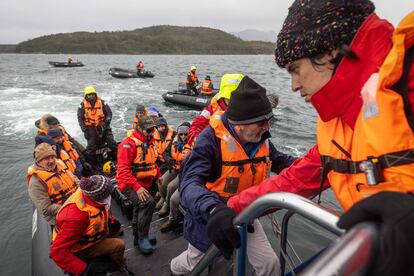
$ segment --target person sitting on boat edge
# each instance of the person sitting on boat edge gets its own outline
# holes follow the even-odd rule
[[[132,129],[134,129],[136,128],[140,118],[147,114],[147,110],[144,105],[140,104],[137,104],[135,113],[134,120],[132,125]]]
[[[142,70],[143,72],[144,67],[144,63],[142,61],[138,61],[140,62],[137,64],[137,75],[141,74]]]
[[[67,61],[68,64],[71,64],[73,61],[72,57],[70,56],[68,56]]]
[[[202,85],[200,89],[200,93],[203,95],[211,95],[214,88],[214,86],[209,75],[207,75],[204,80]]]
[[[83,157],[82,155],[85,150],[85,149],[82,144],[81,144],[70,135],[69,134],[64,127],[56,117],[50,114],[43,114],[40,119],[35,121],[35,125],[38,129],[36,136],[43,135],[47,135],[48,130],[56,128],[60,128],[62,130],[65,140],[71,142],[74,146],[77,151],[81,156],[82,159]]]
[[[207,234],[207,225],[213,219],[217,225],[222,223],[218,218],[222,216],[226,208],[225,203],[228,199],[252,185],[257,185],[268,176],[270,170],[277,173],[291,164],[296,159],[278,151],[270,141],[269,122],[273,115],[271,105],[266,95],[266,90],[246,75],[232,94],[227,111],[215,112],[210,121],[210,126],[203,130],[180,173],[180,182],[179,189],[182,205],[186,211],[184,221],[184,238],[189,242],[188,249],[171,261],[170,269],[175,274],[185,274],[192,270],[212,243]],[[278,258],[272,249],[259,221],[255,220],[253,224],[255,229],[254,233],[249,233],[249,243],[247,249],[247,254],[250,262],[253,266],[257,275],[276,275],[280,274]],[[224,256],[229,257],[233,252],[228,250],[223,250]]]
[[[277,176],[269,178],[257,186],[248,189],[230,199],[228,204],[237,214],[259,197],[271,192],[289,192],[308,197],[316,195],[330,186],[346,213],[340,219],[338,226],[348,229],[357,222],[370,220],[380,224],[380,248],[371,267],[370,275],[414,275],[414,267],[407,264],[414,259],[412,231],[414,224],[412,213],[414,202],[411,193],[414,189],[414,160],[408,157],[414,146],[414,123],[411,115],[414,110],[414,63],[412,58],[414,49],[414,12],[405,17],[395,30],[390,23],[376,16],[374,4],[369,0],[349,1],[296,0],[289,9],[289,13],[278,36],[275,54],[277,65],[290,73],[292,80],[291,85],[294,92],[299,91],[302,97],[313,105],[318,113],[317,145],[310,149],[307,154]],[[209,235],[219,248],[226,235],[237,236],[238,232],[231,226],[234,214],[222,219],[228,223],[214,225],[216,232]],[[233,242],[228,239],[228,244],[237,245],[237,237]],[[392,158],[393,162],[384,162]],[[403,204],[386,204],[391,202]]]
[[[58,145],[68,154],[70,158],[75,164],[76,169],[75,169],[74,173],[79,179],[82,175],[83,167],[79,155],[70,142],[64,139],[64,136],[62,130],[58,128],[53,128],[55,129],[50,129],[48,132],[48,136],[50,136],[56,143]]]
[[[28,194],[33,203],[48,223],[54,226],[56,222],[56,216],[59,209],[71,194],[74,193],[78,186],[78,179],[67,168],[62,160],[57,159],[56,151],[48,143],[39,143],[34,150],[34,155],[35,163],[28,168],[27,178],[28,184]]]
[[[227,109],[227,105],[231,97],[231,93],[237,88],[240,82],[244,76],[241,74],[224,74],[221,79],[220,85],[220,89],[217,95],[212,98],[209,105],[203,109],[199,116],[194,119],[191,124],[188,135],[188,143],[192,146],[196,138],[201,132],[205,128],[209,125],[209,121],[211,116],[217,111],[224,111]]]
[[[117,143],[115,142],[110,124],[112,119],[112,112],[110,108],[97,94],[95,88],[91,86],[87,86],[84,90],[84,98],[80,104],[77,112],[78,122],[81,129],[87,142],[86,155],[86,159],[88,163],[96,167],[96,151],[99,145],[106,143],[109,149],[111,149],[110,153],[112,160],[116,160],[117,152]]]
[[[199,84],[199,80],[197,75],[196,72],[197,69],[196,66],[191,66],[190,70],[187,75],[185,82],[186,84],[187,94],[191,94],[198,95],[197,87],[195,87]]]
[[[61,145],[56,143],[53,138],[48,135],[44,135],[36,137],[35,142],[36,147],[37,145],[42,143],[46,143],[52,146],[53,150],[55,150],[57,157],[57,159],[59,159],[63,162],[66,167],[66,169],[70,171],[71,171],[74,175],[77,170],[77,167],[75,162],[69,155],[62,147]]]
[[[156,185],[159,185],[162,181],[161,173],[159,168],[156,163],[157,155],[153,135],[155,125],[151,118],[143,115],[140,119],[136,128],[128,131],[127,136],[118,146],[118,153],[117,174],[116,178],[120,191],[133,203],[133,210],[132,227],[134,238],[133,244],[144,254],[151,254],[154,250],[153,245],[156,241],[152,235],[148,235],[151,221],[155,206],[154,198],[156,191]]]
[[[113,271],[121,271],[125,265],[125,256],[124,258],[125,245],[123,240],[118,238],[114,238],[115,234],[110,232],[110,225],[111,221],[110,217],[111,195],[113,188],[111,181],[106,177],[99,175],[82,178],[79,182],[79,187],[73,195],[63,204],[58,213],[56,221],[56,226],[53,231],[50,252],[51,259],[63,270],[74,275],[93,275],[91,270],[90,263],[96,258],[102,256],[108,255],[114,266]]]
[[[167,164],[164,159],[163,154],[165,150],[174,138],[176,134],[175,130],[172,127],[168,126],[168,124],[165,118],[164,117],[160,117],[155,121],[155,125],[154,138],[157,150],[158,157],[157,160],[157,165],[160,169],[162,174],[163,174],[169,169]],[[161,208],[162,204],[159,208],[156,207],[157,210]]]
[[[187,138],[189,126],[189,122],[184,122],[177,127],[177,134],[172,142],[167,148],[164,153],[164,157],[170,168],[163,176],[163,182],[160,188],[161,196],[165,201],[159,212],[159,216],[162,217],[169,214],[169,218],[168,221],[162,224],[160,230],[162,232],[167,232],[177,227],[178,225],[178,210],[180,198],[178,189],[179,181],[178,173],[185,159],[190,155],[192,148],[187,142]]]

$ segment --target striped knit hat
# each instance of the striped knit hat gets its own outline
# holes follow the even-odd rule
[[[289,9],[288,15],[284,22],[282,29],[278,34],[275,52],[275,60],[279,67],[283,68],[288,64],[296,60],[306,57],[312,57],[320,54],[327,53],[345,44],[349,46],[357,31],[365,20],[375,9],[374,4],[368,0],[295,0]]]
[[[90,177],[85,177],[80,180],[79,182],[79,186],[83,193],[87,195],[90,199],[94,201],[98,201],[106,198],[112,193],[113,187],[110,180],[106,177],[101,175],[94,175]]]

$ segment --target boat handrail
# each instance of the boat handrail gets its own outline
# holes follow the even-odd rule
[[[374,223],[360,223],[347,232],[339,238],[331,245],[299,275],[304,276],[331,275],[337,276],[354,275],[366,275],[377,248],[379,241],[379,227]]]
[[[280,193],[271,193],[261,197],[256,200],[245,209],[235,218],[233,222],[236,227],[240,228],[241,232],[245,232],[246,225],[256,218],[260,217],[266,210],[274,208],[293,210],[296,213],[308,219],[335,234],[340,235],[344,233],[344,230],[338,228],[336,224],[338,220],[338,216],[328,211],[319,205],[304,197],[290,193],[282,192]],[[193,270],[190,275],[199,275],[213,260],[220,252],[213,244],[207,252]],[[246,256],[240,256],[239,252],[244,250],[247,235],[241,235],[241,249],[237,250],[239,264],[242,260]],[[234,266],[238,269],[237,275],[244,275],[245,265],[243,264]]]

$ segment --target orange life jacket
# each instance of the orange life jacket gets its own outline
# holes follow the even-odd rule
[[[61,160],[57,159],[56,160],[57,167],[55,171],[36,170],[33,165],[28,168],[27,180],[29,185],[32,174],[33,175],[36,175],[46,186],[50,200],[52,204],[63,204],[77,188],[76,179],[72,172],[67,169],[65,164]]]
[[[157,129],[155,129],[154,134],[155,145],[156,145],[158,155],[158,159],[162,161],[163,162],[165,161],[162,155],[170,142],[172,141],[173,132],[174,132],[172,128],[168,128],[168,132],[164,140],[163,138],[162,140],[161,135]]]
[[[134,129],[127,132],[127,136],[135,142],[136,146],[137,153],[132,165],[132,171],[134,176],[138,179],[144,179],[150,177],[155,177],[157,174],[157,164],[156,166],[157,153],[155,144],[152,143],[147,145],[135,137],[134,137],[133,133]]]
[[[347,210],[355,203],[364,198],[381,191],[391,191],[406,192],[414,189],[414,120],[408,118],[404,110],[404,98],[406,94],[409,67],[414,61],[414,13],[410,13],[400,24],[393,34],[393,46],[386,58],[378,73],[373,74],[367,81],[362,89],[361,94],[364,102],[353,131],[341,118],[336,118],[324,123],[319,117],[318,124],[318,144],[324,170],[324,175],[328,178],[332,188],[343,208]],[[408,58],[411,54],[411,62]]]
[[[109,210],[102,210],[96,207],[87,204],[84,198],[80,189],[77,189],[75,193],[67,200],[59,210],[57,216],[58,217],[60,213],[67,205],[72,204],[76,204],[76,206],[80,211],[87,212],[89,217],[89,224],[85,232],[81,236],[77,243],[69,250],[72,252],[78,252],[94,245],[105,239],[105,238],[108,233],[108,224]],[[55,227],[52,234],[52,241],[54,241],[59,232],[59,228]]]
[[[269,176],[271,166],[269,140],[263,142],[253,158],[249,158],[244,149],[226,128],[221,121],[221,115],[224,112],[216,112],[210,119],[210,125],[213,129],[217,138],[220,140],[220,144],[222,163],[222,170],[221,175],[215,182],[207,182],[206,186],[208,189],[217,193],[224,198],[228,198],[248,188],[259,184]]]
[[[198,78],[195,72],[191,71],[189,71],[188,74],[189,77],[190,75],[191,82],[187,76],[185,83],[186,81],[186,84],[193,84],[198,82]]]
[[[84,112],[84,122],[85,126],[100,126],[105,125],[105,116],[103,110],[103,106],[102,101],[100,97],[97,97],[96,101],[93,107],[92,106],[85,98],[82,100],[83,104]]]
[[[142,63],[138,63],[137,68],[138,70],[142,70],[144,68],[144,64],[141,62]]]
[[[63,149],[61,149],[59,159],[63,161],[66,166],[66,168],[70,170],[73,173],[75,173],[76,169],[76,165],[74,161],[75,160],[72,160],[68,153]]]
[[[69,141],[69,136],[65,129],[62,125],[57,126],[60,128],[63,134],[65,140]]]
[[[178,149],[175,143],[178,139],[178,134],[174,139],[173,143],[171,146],[171,157],[176,160],[176,164],[174,165],[174,169],[177,171],[179,171],[181,165],[184,160],[190,155],[192,148],[190,145],[186,144],[184,146],[182,150],[180,151],[178,151]]]
[[[74,160],[74,161],[79,159],[79,155],[75,148],[74,148],[72,143],[68,140],[65,139],[62,145],[63,149],[67,152],[72,160]]]
[[[211,82],[211,80],[204,80],[203,84],[200,90],[202,94],[210,95],[212,94],[212,90],[210,86]]]

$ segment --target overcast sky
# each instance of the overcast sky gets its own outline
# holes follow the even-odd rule
[[[289,7],[293,0],[206,0],[202,1],[180,0],[75,0],[0,0],[0,44],[12,44],[43,35],[79,31],[103,31],[130,30],[155,25],[205,26],[219,29],[229,32],[236,32],[248,29],[255,29],[265,31],[271,30],[276,31],[280,29]],[[386,18],[395,25],[407,13],[414,10],[414,0],[374,0],[378,13],[381,17]]]

